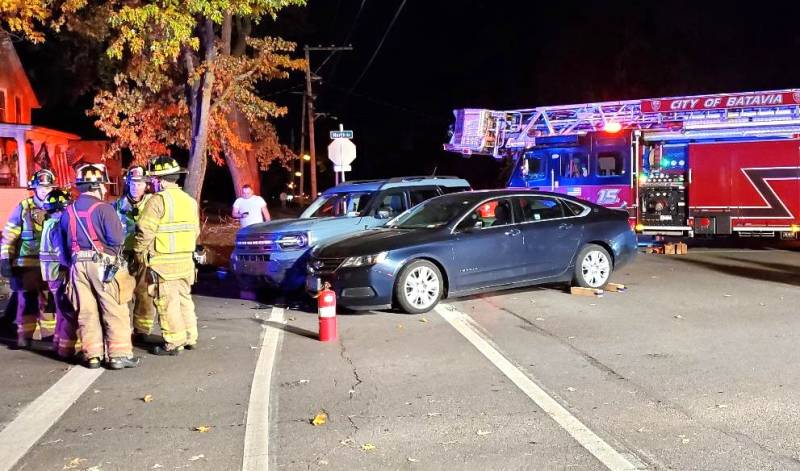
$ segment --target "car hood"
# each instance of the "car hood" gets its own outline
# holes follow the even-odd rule
[[[238,231],[237,236],[252,236],[263,234],[307,232],[311,232],[313,240],[318,241],[324,240],[338,235],[352,232],[356,230],[363,230],[364,226],[361,223],[362,218],[358,217],[329,217],[325,218],[283,219],[273,221],[255,224],[243,228]]]
[[[423,229],[405,229],[381,228],[366,231],[349,237],[322,245],[313,254],[318,257],[327,258],[345,257],[376,254],[385,251],[395,250],[426,242],[433,239],[439,231]]]

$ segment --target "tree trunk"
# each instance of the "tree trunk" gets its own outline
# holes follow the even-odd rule
[[[210,67],[202,75],[200,85],[197,92],[200,96],[194,105],[195,109],[191,111],[192,121],[191,149],[185,188],[186,192],[199,201],[201,196],[205,174],[208,162],[207,149],[207,144],[209,128],[211,97],[214,80],[214,73]],[[211,64],[216,56],[216,46],[212,20],[206,19],[204,24],[203,39],[204,60],[206,64]]]
[[[226,163],[232,177],[234,188],[237,196],[241,196],[241,189],[244,184],[249,184],[256,195],[261,195],[260,176],[260,170],[254,151],[236,150],[226,146],[225,151],[225,157]],[[243,142],[251,142],[250,127],[248,121],[238,109],[234,109],[229,115],[228,120],[232,129],[236,132],[239,138]]]

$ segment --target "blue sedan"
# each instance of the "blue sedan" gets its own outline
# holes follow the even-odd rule
[[[371,230],[313,249],[308,265],[310,289],[318,288],[323,282],[330,282],[337,295],[339,304],[351,309],[385,309],[397,306],[409,313],[429,312],[443,297],[456,297],[509,288],[547,283],[566,282],[583,287],[600,288],[608,282],[613,270],[633,260],[636,254],[636,238],[628,223],[627,213],[602,207],[564,195],[521,190],[493,190],[453,194],[434,198],[404,213],[380,229]]]

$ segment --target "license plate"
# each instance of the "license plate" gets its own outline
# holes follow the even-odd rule
[[[306,280],[306,287],[308,291],[316,293],[322,290],[321,286],[321,282],[320,278],[312,276],[308,276]]]

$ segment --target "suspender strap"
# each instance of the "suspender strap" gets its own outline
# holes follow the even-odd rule
[[[84,230],[84,234],[90,239],[89,241],[93,248],[95,248],[97,243],[100,242],[93,224],[92,225],[91,217],[96,208],[99,204],[99,202],[95,202],[86,211],[77,211],[74,205],[70,206],[67,212],[70,219],[70,230],[72,242],[72,252],[74,253],[80,250],[78,243],[77,236],[78,223]],[[84,218],[88,223],[84,226],[77,218]]]

